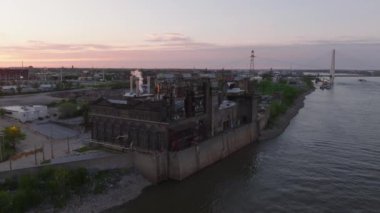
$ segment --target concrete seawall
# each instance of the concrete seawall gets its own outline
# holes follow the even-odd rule
[[[133,158],[134,166],[149,180],[155,183],[169,179],[182,180],[192,175],[206,167],[211,165],[220,160],[225,158],[234,152],[255,141],[258,137],[257,125],[252,123],[225,132],[219,135],[217,135],[195,146],[190,147],[184,150],[173,152],[143,152],[137,150],[133,152]]]
[[[250,124],[234,129],[220,135],[215,136],[210,139],[203,142],[196,146],[181,151],[169,153],[169,178],[176,180],[182,180],[187,177],[216,162],[225,158],[234,152],[255,141],[257,137],[256,125],[252,124]]]

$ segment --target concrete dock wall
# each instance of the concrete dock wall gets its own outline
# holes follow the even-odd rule
[[[216,136],[210,139],[205,141],[198,145],[181,151],[169,153],[169,179],[181,180],[218,161],[228,156],[232,153],[240,149],[245,146],[254,141],[258,138],[257,130],[256,129],[256,125],[252,124],[250,124],[237,128]]]
[[[168,156],[167,152],[144,152],[136,150],[132,153],[133,157],[133,166],[138,169],[141,174],[150,181],[154,183],[161,182],[159,181],[167,180],[168,176]]]

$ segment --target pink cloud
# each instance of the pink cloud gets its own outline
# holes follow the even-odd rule
[[[184,35],[185,34],[177,33],[165,33],[163,34],[148,34],[147,37],[146,41],[151,42],[190,42],[193,40],[189,37]]]

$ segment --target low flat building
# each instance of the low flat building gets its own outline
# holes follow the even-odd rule
[[[13,118],[18,120],[23,123],[30,121],[36,120],[39,118],[43,118],[47,116],[48,116],[47,106],[39,105],[35,105],[31,106],[10,106],[0,107],[5,111],[7,115]]]

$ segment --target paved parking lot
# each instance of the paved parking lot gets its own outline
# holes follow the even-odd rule
[[[52,137],[53,139],[58,140],[76,137],[77,136],[81,133],[80,132],[51,122],[47,122],[45,123],[33,123],[31,126],[32,129],[48,137]]]
[[[68,140],[64,137],[64,139],[56,139],[50,140],[49,137],[33,129],[32,126],[34,124],[24,124],[10,118],[0,118],[0,130],[6,127],[13,125],[19,126],[21,128],[22,132],[26,134],[26,138],[18,144],[16,146],[18,153],[23,152],[27,152],[35,149],[36,148],[43,148],[43,153],[39,153],[35,156],[33,155],[27,156],[17,160],[12,161],[12,168],[15,169],[30,167],[36,166],[36,160],[38,165],[44,160],[49,160],[53,158],[55,159],[65,157],[73,154],[72,151],[79,148],[88,141],[89,134],[80,134],[68,128],[64,127],[64,129],[56,126],[54,129],[58,130],[54,135],[58,137],[61,137],[71,135],[75,132],[78,137],[75,137]],[[8,171],[10,167],[9,160],[4,162],[0,163],[0,171]],[[49,132],[49,127],[50,123],[40,127]]]

